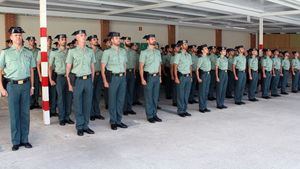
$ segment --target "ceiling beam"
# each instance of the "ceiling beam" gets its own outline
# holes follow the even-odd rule
[[[222,19],[237,18],[241,18],[246,16],[243,15],[225,15],[220,16],[214,16],[204,17],[206,18],[202,17],[187,18],[179,19],[182,21],[186,21],[201,20],[207,20]]]
[[[178,5],[174,3],[165,2],[160,3],[151,5],[139,6],[137,6],[125,9],[117,10],[115,10],[108,12],[103,13],[103,15],[111,15],[123,13],[127,13],[135,11],[145,10],[159,8],[174,6]]]

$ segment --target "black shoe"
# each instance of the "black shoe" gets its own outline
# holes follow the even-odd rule
[[[123,115],[128,116],[128,111],[124,111],[123,114]]]
[[[20,144],[26,148],[32,148],[32,145],[28,142],[26,143],[22,143]]]
[[[188,101],[189,104],[193,104],[195,102],[193,101]]]
[[[198,101],[197,100],[193,100],[194,103],[198,103]]]
[[[30,110],[33,110],[35,108],[32,104],[30,107]]]
[[[256,101],[254,98],[252,99],[248,99],[249,101],[254,102]]]
[[[149,120],[148,118],[148,122],[153,123],[155,123],[156,122],[154,118],[150,118]]]
[[[232,96],[226,96],[226,98],[235,98]]]
[[[78,136],[83,136],[84,135],[84,131],[82,130],[78,130],[77,133]]]
[[[107,110],[108,109],[108,105],[105,105],[105,109]]]
[[[193,116],[189,113],[187,112],[183,113],[186,115],[184,116]]]
[[[209,96],[208,100],[212,101],[217,99],[214,97],[210,97]]]
[[[95,119],[104,120],[105,118],[101,115],[97,115],[93,117],[95,117]]]
[[[128,126],[126,124],[122,123],[118,124],[117,123],[117,127],[124,128],[128,128]]]
[[[280,95],[278,94],[274,94],[270,96],[276,97],[280,97]]]
[[[70,124],[75,124],[75,122],[70,119],[66,120],[65,119],[65,123]]]
[[[95,134],[95,132],[89,128],[88,128],[84,130],[83,131],[89,134]]]
[[[298,91],[293,90],[292,93],[298,93]]]
[[[111,129],[113,130],[117,130],[117,125],[115,124],[111,124]]]
[[[210,112],[212,111],[206,108],[203,110],[206,112]]]
[[[162,122],[162,121],[158,116],[154,116],[153,119],[157,122]]]
[[[235,102],[236,105],[242,105],[242,103],[240,102]]]
[[[19,150],[20,145],[13,145],[12,147],[12,151],[15,151]]]
[[[91,121],[95,121],[95,116],[91,116],[90,119]]]
[[[178,115],[181,117],[185,117],[186,116],[185,113],[179,113]]]
[[[241,101],[240,103],[243,105],[243,104],[247,104],[245,102]]]
[[[177,103],[172,103],[172,107],[173,106],[177,107]]]
[[[50,117],[57,117],[58,115],[58,113],[54,112],[55,113],[50,113]]]
[[[258,99],[254,98],[254,100],[255,102],[260,101]]]
[[[168,100],[172,99],[172,97],[166,97],[167,101]]]
[[[289,95],[288,94],[287,92],[281,92],[281,94],[285,95]]]
[[[65,126],[65,121],[63,120],[59,122],[59,125],[64,126]]]
[[[263,96],[262,98],[266,99],[270,99],[270,97],[268,96]]]
[[[224,105],[222,105],[223,109],[227,109],[228,107]]]
[[[200,108],[199,112],[203,113],[207,113],[206,112],[205,110],[201,110]]]
[[[223,107],[221,106],[217,106],[218,109],[223,109]]]
[[[162,108],[160,106],[156,106],[158,107],[156,108],[160,110]]]
[[[141,105],[143,104],[139,101],[137,101],[132,104],[134,105]]]
[[[132,115],[136,115],[136,112],[132,110],[128,112],[128,113]]]

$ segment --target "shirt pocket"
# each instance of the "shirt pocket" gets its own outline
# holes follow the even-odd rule
[[[6,57],[5,60],[6,58],[6,63],[7,67],[18,66],[19,65],[19,61],[18,58]]]

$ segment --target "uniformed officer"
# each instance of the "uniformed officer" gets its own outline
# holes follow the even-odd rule
[[[224,103],[226,92],[228,80],[228,76],[227,72],[228,68],[228,60],[225,55],[226,55],[226,47],[222,47],[218,50],[220,51],[220,56],[221,57],[217,58],[215,70],[216,83],[216,96],[217,108],[219,109],[223,109],[228,107],[224,105]]]
[[[74,48],[69,50],[66,60],[67,65],[66,66],[66,74],[68,85],[69,91],[73,91],[74,104],[76,120],[76,127],[78,136],[83,136],[85,132],[89,134],[94,134],[94,131],[89,128],[90,112],[91,114],[92,104],[93,89],[94,71],[95,55],[92,49],[86,47],[86,30],[77,30],[72,35],[77,39],[77,44]]]
[[[295,51],[293,51],[294,58],[291,62],[292,78],[292,91],[293,93],[297,93],[298,91],[299,75],[300,68],[299,53]]]
[[[58,116],[57,111],[56,113],[57,101],[57,95],[55,83],[53,84],[50,83],[49,90],[49,94],[50,112],[50,117],[54,116]],[[37,69],[39,77],[39,82],[42,83],[41,65],[41,53],[39,50],[37,58]],[[48,36],[47,40],[47,44],[48,62],[50,59],[50,55],[53,49],[52,46],[52,37],[50,36]],[[51,73],[53,81],[56,81],[56,73],[54,72]]]
[[[92,109],[90,117],[90,120],[93,121],[96,119],[104,120],[105,119],[101,114],[100,108],[100,104],[101,92],[103,87],[103,83],[101,73],[101,65],[100,65],[103,53],[101,49],[97,46],[98,44],[98,39],[97,35],[92,35],[87,38],[87,42],[88,40],[90,44],[90,47],[93,51],[95,55],[95,61],[96,61],[94,66],[95,72],[93,84],[93,92]]]
[[[108,101],[109,103],[108,98],[108,88],[104,88],[104,97],[105,105],[105,109],[108,109]],[[103,41],[104,45],[104,49],[103,50],[109,49],[111,46],[111,40],[107,38],[106,37]]]
[[[246,58],[244,55],[244,50],[245,50],[243,46],[237,46],[236,48],[238,52],[238,56],[234,57],[232,67],[235,80],[235,90],[234,94],[235,104],[240,105],[244,104],[246,103],[242,101],[242,99],[245,87],[246,81],[246,75],[245,71],[246,67]]]
[[[272,58],[274,71],[271,82],[271,96],[276,97],[281,96],[278,93],[278,86],[281,75],[282,77],[281,63],[281,59],[279,57],[279,51],[276,49],[275,48],[272,52],[274,56]]]
[[[172,105],[177,107],[177,90],[175,80],[174,69],[174,65],[175,55],[180,52],[180,46],[176,45],[177,44],[172,44],[171,46],[173,49],[173,53],[170,59],[170,71],[172,83]]]
[[[282,61],[281,60],[282,72],[283,76],[282,77],[281,92],[281,94],[288,95],[287,91],[286,90],[287,85],[289,77],[290,67],[291,67],[290,60],[289,56],[290,56],[288,52],[286,51],[284,51],[283,54],[284,57]]]
[[[140,99],[141,94],[143,93],[142,91],[142,87],[140,78],[139,73],[139,56],[140,56],[139,52],[139,48],[137,44],[133,43],[132,44],[131,48],[133,52],[136,56],[137,60],[136,58],[136,71],[135,73],[136,77],[134,91],[134,100],[133,105],[142,105],[142,104],[139,99]]]
[[[60,34],[55,37],[58,41],[58,47],[60,48],[54,49],[53,49],[49,56],[49,77],[50,85],[55,88],[58,96],[57,99],[57,105],[59,113],[59,123],[62,127],[63,126],[67,123],[68,124],[74,124],[74,122],[70,119],[72,100],[72,92],[69,91],[66,76],[66,59],[68,51],[66,47],[67,38],[66,34]],[[57,75],[53,76],[53,74],[54,73]]]
[[[28,141],[30,118],[30,97],[34,92],[34,79],[33,68],[36,67],[36,62],[32,52],[26,48],[23,47],[22,42],[22,33],[25,33],[21,27],[11,27],[9,30],[10,35],[13,45],[9,48],[1,51],[0,58],[0,74],[5,73],[5,76],[8,80],[7,90],[4,89],[2,82],[2,76],[0,76],[0,90],[2,96],[8,97],[8,104],[10,115],[11,137],[12,145],[13,143],[12,151],[18,150],[20,146],[25,146],[25,148],[32,148],[32,146]]]
[[[198,53],[197,46],[195,45],[191,45],[190,47],[190,51],[192,59],[192,79],[193,79],[192,81],[191,88],[189,96],[189,102],[190,104],[197,103],[199,102],[196,100],[195,99],[195,94],[197,83],[197,78],[196,74],[198,58],[197,51]]]
[[[264,49],[265,55],[263,59],[262,60],[262,75],[263,79],[262,84],[262,98],[266,99],[270,99],[271,97],[269,95],[270,88],[272,75],[273,75],[273,63],[271,58],[272,53],[270,49]]]
[[[257,98],[256,100],[255,92],[256,94],[258,79],[258,61],[257,57],[258,53],[257,49],[254,48],[249,50],[250,58],[248,60],[248,72],[249,82],[248,97],[249,101],[253,101],[254,102],[259,100]]]
[[[231,49],[227,49],[228,65],[228,83],[226,93],[226,98],[234,98],[233,95],[234,88],[235,82],[234,76],[232,68],[233,62],[235,56],[235,52],[233,48],[229,48]]]
[[[215,70],[216,66],[215,66],[217,58],[219,57],[216,55],[217,49],[215,46],[211,46],[208,48],[210,53],[208,57],[210,59],[211,63],[211,68],[210,75],[211,79],[210,84],[208,98],[208,100],[214,100],[216,99],[215,95],[216,83],[216,77]]]
[[[122,116],[123,112],[126,93],[126,69],[127,55],[126,50],[120,47],[120,33],[116,32],[110,32],[108,36],[110,39],[112,44],[110,48],[105,50],[102,57],[101,62],[101,71],[104,84],[104,88],[108,88],[108,100],[109,98],[108,105],[109,103],[108,109],[109,109],[111,129],[113,130],[117,130],[117,127],[123,128],[127,128],[128,126],[122,122]]]
[[[192,59],[191,55],[187,52],[188,48],[188,41],[186,40],[181,40],[177,42],[177,45],[181,47],[181,51],[175,55],[174,62],[174,77],[176,85],[177,91],[177,112],[180,117],[192,116],[191,115],[191,114],[187,112],[188,99],[189,97],[192,79]]]
[[[155,35],[153,34],[148,34],[143,37],[144,40],[145,38],[148,44],[148,48],[145,50],[141,51],[139,62],[140,62],[140,72],[141,82],[144,87],[145,106],[147,119],[151,123],[159,122],[163,121],[157,116],[157,108],[158,104],[159,94],[161,79],[161,63],[162,61],[160,51],[155,48],[156,42]]]
[[[197,66],[197,70],[196,72],[197,78],[199,85],[198,98],[199,96],[199,110],[201,113],[210,112],[209,108],[208,110],[207,107],[207,100],[209,89],[211,77],[210,76],[211,66],[211,62],[207,55],[208,53],[208,49],[206,44],[199,46],[198,53],[199,51],[201,55],[198,60]]]
[[[124,113],[122,114],[126,115],[130,114],[135,115],[136,113],[132,108],[134,97],[134,90],[136,78],[136,73],[135,75],[137,64],[136,66],[137,59],[138,59],[136,54],[131,48],[131,37],[123,37],[121,38],[124,42],[124,46],[126,53],[127,60],[126,65],[126,93],[124,107]]]
[[[166,99],[171,99],[172,97],[172,87],[171,89],[172,84],[170,72],[170,61],[172,56],[173,50],[173,48],[171,46],[167,45],[165,47],[165,52],[163,53],[162,60],[163,65],[162,70],[164,79],[163,79],[165,91],[166,97]]]
[[[37,68],[35,66],[34,71],[34,86],[35,88],[34,93],[31,97],[31,104],[30,109],[38,108],[42,108],[41,107],[39,104],[39,100],[40,84]],[[28,41],[28,48],[32,53],[35,60],[37,59],[38,54],[40,50],[36,46],[36,40],[34,36],[29,36],[25,39]]]

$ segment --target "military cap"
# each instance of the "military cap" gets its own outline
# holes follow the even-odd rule
[[[146,35],[142,38],[148,40],[149,38],[154,37],[155,39],[155,34],[148,34]]]
[[[216,46],[209,46],[208,48],[209,50],[216,49]]]
[[[270,49],[266,48],[264,48],[263,51],[264,52],[272,51]]]
[[[120,33],[118,32],[109,32],[108,37],[112,38],[113,37],[120,37]]]
[[[66,34],[59,34],[55,36],[55,39],[67,38]]]
[[[202,44],[204,45],[198,46],[198,50],[200,50],[200,51],[204,49],[206,47],[208,47],[207,44]]]
[[[35,41],[36,40],[34,36],[29,36],[25,39],[28,41],[30,40],[34,40]]]
[[[227,48],[225,47],[218,47],[218,51],[227,50]]]
[[[277,49],[273,49],[272,52],[275,53],[273,52],[278,51],[279,53],[279,50]]]
[[[95,38],[96,39],[98,39],[97,35],[90,35],[87,39],[87,41],[90,41]]]
[[[131,40],[131,37],[121,37],[121,40]]]
[[[297,51],[292,51],[292,54],[294,55],[299,52]]]
[[[25,31],[20,27],[10,27],[11,28],[7,31],[11,34],[16,33],[25,33]]]
[[[84,30],[79,30],[75,31],[72,35],[72,36],[76,36],[76,35],[84,33],[82,34],[86,34],[86,31]]]
[[[179,40],[177,43],[177,45],[181,46],[182,44],[186,43],[187,45],[188,41],[186,40]]]
[[[240,46],[236,46],[235,49],[238,50],[241,48],[245,48],[244,47],[243,45],[238,45]]]

